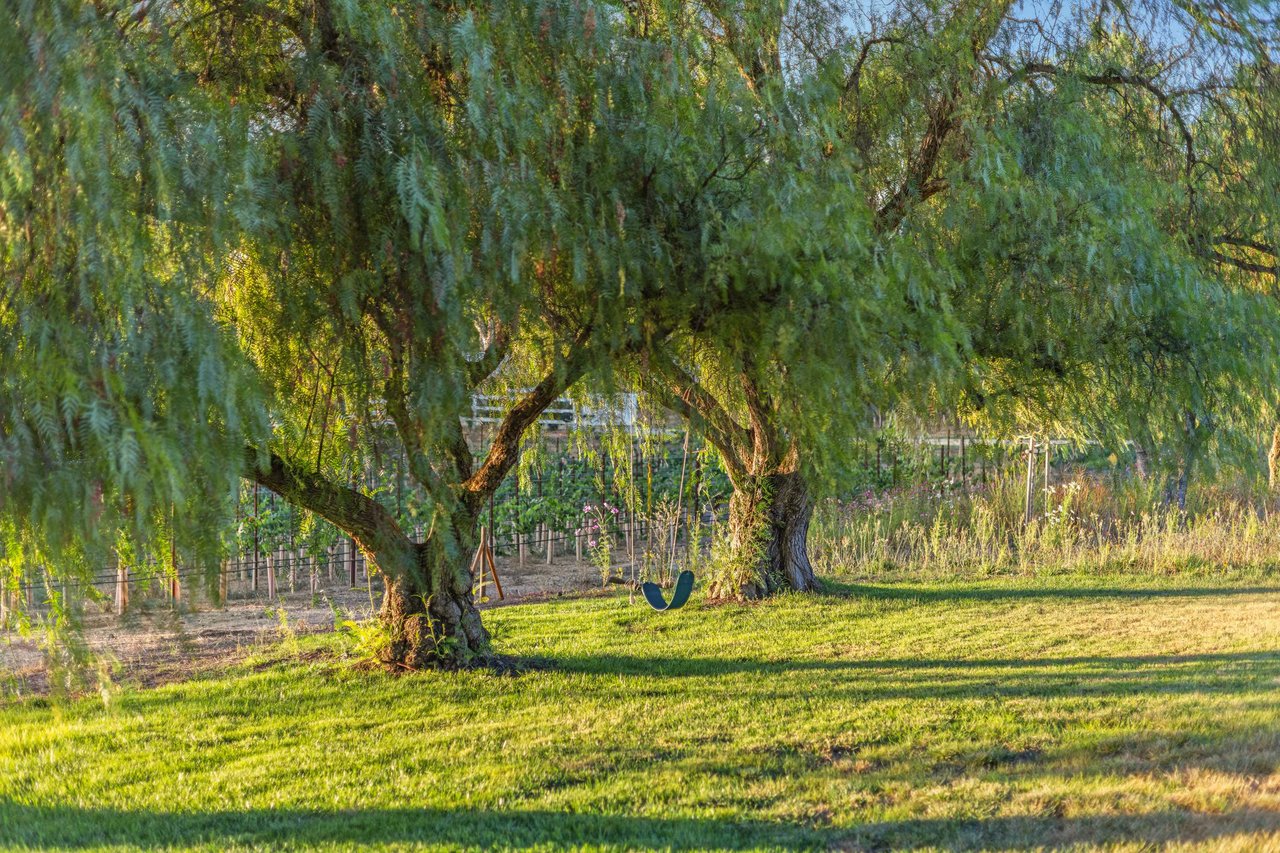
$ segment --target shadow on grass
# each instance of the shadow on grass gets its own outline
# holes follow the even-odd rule
[[[1280,595],[1280,586],[1137,587],[1081,586],[1064,587],[999,585],[993,586],[966,585],[951,587],[920,586],[911,584],[875,584],[842,582],[824,578],[822,582],[822,593],[835,597],[853,597],[910,602],[941,602],[1057,599],[1150,599],[1272,595]]]
[[[1240,652],[1173,655],[1043,657],[1039,658],[840,658],[769,660],[752,659],[599,655],[555,658],[551,662],[557,671],[670,678],[699,678],[741,674],[779,677],[776,687],[785,688],[789,683],[808,691],[817,685],[830,690],[852,689],[866,698],[927,698],[994,695],[1026,695],[1031,696],[1206,692],[1239,692],[1268,686],[1280,673],[1280,651],[1246,651]],[[812,675],[799,682],[790,677]]]
[[[1061,849],[1087,844],[1133,843],[1155,846],[1185,840],[1204,841],[1247,833],[1277,833],[1276,815],[1259,809],[1212,814],[1172,811],[1133,815],[1099,815],[1064,818],[1053,816],[913,819],[818,829],[763,821],[735,822],[689,818],[663,818],[536,811],[499,811],[423,809],[313,810],[290,809],[189,813],[136,812],[66,806],[36,807],[0,801],[0,844],[75,849],[105,846],[202,846],[218,848],[254,846],[385,845],[451,846],[468,849],[514,848],[575,849],[590,844],[621,849],[663,849],[683,851],[710,849],[744,850],[766,848],[860,850],[910,849],[975,850],[995,845],[1018,848]]]
[[[675,850],[785,848],[800,849],[826,847],[830,836],[799,826],[761,822],[736,822],[689,818],[663,818],[542,811],[501,811],[422,809],[315,810],[279,809],[190,813],[165,813],[65,806],[37,807],[0,800],[0,844],[71,849],[124,845],[147,847],[202,845],[218,848],[251,846],[386,845],[418,844],[482,849],[535,846],[565,849],[594,844],[624,849],[662,848]]]
[[[1280,825],[1274,812],[1263,809],[1244,809],[1213,814],[1174,810],[1132,815],[1109,814],[1062,818],[1051,816],[1019,816],[970,819],[923,818],[868,824],[853,831],[836,849],[854,850],[927,849],[950,851],[998,849],[1074,850],[1084,846],[1140,845],[1144,848],[1187,842],[1204,843],[1246,834],[1253,837],[1234,849],[1277,849],[1271,845],[1280,840]]]

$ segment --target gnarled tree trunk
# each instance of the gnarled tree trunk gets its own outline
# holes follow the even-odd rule
[[[386,576],[386,585],[379,619],[388,632],[390,641],[384,652],[383,661],[390,665],[417,669],[436,664],[457,665],[487,658],[490,651],[490,641],[472,597],[470,574],[455,560],[450,560],[436,541],[429,541],[412,546],[416,565],[399,566],[393,573],[380,565]]]
[[[810,591],[817,588],[817,580],[807,553],[807,533],[812,511],[810,496],[801,472],[792,470],[738,478],[731,496],[728,541],[730,553],[721,557],[718,577],[713,578],[712,597],[758,599],[782,590]]]
[[[391,640],[381,654],[384,663],[415,669],[438,664],[449,666],[469,663],[490,654],[490,641],[471,596],[471,576],[464,563],[475,541],[475,514],[462,507],[441,524],[426,542],[416,543],[406,535],[387,510],[370,497],[350,487],[333,482],[312,471],[293,466],[273,453],[263,466],[257,452],[249,448],[246,459],[248,474],[258,483],[330,521],[353,539],[373,566],[385,577],[386,589],[379,617]]]

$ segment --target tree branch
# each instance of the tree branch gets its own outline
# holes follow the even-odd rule
[[[947,183],[933,178],[945,140],[956,125],[954,113],[959,94],[958,86],[953,86],[952,90],[938,101],[930,111],[929,122],[907,175],[889,200],[877,211],[875,219],[876,229],[879,233],[888,233],[897,228],[907,214],[908,203],[914,198],[921,202],[943,190]]]
[[[415,545],[403,532],[392,515],[376,501],[353,488],[337,484],[318,474],[291,464],[273,452],[266,453],[266,466],[261,465],[263,454],[257,447],[246,446],[244,471],[246,478],[272,491],[288,502],[321,516],[348,534],[373,562],[386,573],[404,572],[404,567],[417,565]]]
[[[546,408],[585,373],[590,363],[589,354],[590,326],[583,328],[575,338],[562,362],[553,367],[542,380],[511,407],[499,427],[483,463],[462,485],[462,500],[474,514],[481,505],[497,488],[516,461],[519,443],[526,430],[533,424]]]
[[[1207,258],[1216,262],[1235,267],[1243,271],[1280,278],[1280,264],[1270,266],[1226,255],[1216,250],[1211,249],[1202,254]]]
[[[648,364],[657,376],[646,374],[643,378],[646,390],[658,397],[667,407],[679,413],[697,427],[720,451],[726,465],[737,470],[728,471],[731,476],[744,471],[748,455],[752,446],[752,436],[746,428],[737,423],[711,392],[665,354],[649,351]]]
[[[1184,169],[1188,179],[1197,161],[1195,151],[1194,138],[1186,121],[1173,101],[1173,94],[1164,90],[1151,78],[1138,74],[1116,70],[1112,70],[1102,74],[1073,74],[1078,80],[1095,85],[1110,86],[1127,86],[1139,88],[1149,93],[1169,114],[1178,128],[1184,147]],[[1022,69],[1022,73],[1028,75],[1054,76],[1071,73],[1054,64],[1045,62],[1027,62]],[[1189,94],[1194,90],[1186,90],[1178,94]]]
[[[470,364],[468,371],[470,385],[473,389],[479,386],[493,374],[505,359],[510,347],[510,332],[506,325],[500,322],[495,325],[494,332],[487,348],[479,360]]]

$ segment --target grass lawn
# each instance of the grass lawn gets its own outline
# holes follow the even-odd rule
[[[692,849],[1110,847],[1135,850],[1182,843],[1215,849],[1280,850],[1280,583],[1061,577],[916,586],[835,584],[824,596],[786,596],[759,606],[702,608],[699,592],[684,611],[658,614],[622,595],[504,608],[485,615],[503,652],[548,660],[551,668],[514,676],[433,673],[396,677],[360,671],[341,655],[347,641],[333,636],[286,642],[259,660],[210,677],[149,690],[125,690],[105,709],[99,699],[65,704],[29,701],[0,709],[0,847],[151,848],[347,847]]]

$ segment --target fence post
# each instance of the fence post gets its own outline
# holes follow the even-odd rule
[[[1050,452],[1052,445],[1052,441],[1046,438],[1044,450],[1044,510],[1046,517],[1050,510],[1050,494],[1049,490],[1050,484]]]
[[[941,474],[943,480],[947,479],[947,456],[951,456],[951,428],[947,426],[947,443],[938,449],[938,474]]]
[[[171,586],[173,606],[179,609],[181,602],[181,589],[176,560],[176,544],[173,526],[173,509],[171,504],[170,525],[170,569],[172,573],[172,579]]]
[[[346,544],[349,567],[349,576],[351,588],[355,588],[357,584],[357,576],[356,547],[353,539],[348,539]]]
[[[1027,466],[1026,473],[1025,498],[1024,524],[1028,524],[1032,521],[1033,513],[1033,498],[1036,462],[1035,445],[1035,436],[1028,436]]]
[[[118,561],[116,582],[115,607],[115,611],[117,615],[123,615],[128,606],[129,591],[128,588],[128,569],[126,564],[122,561]]]
[[[259,489],[255,484],[254,491],[254,531],[253,552],[252,575],[252,590],[256,593],[259,587],[259,565],[260,557],[259,552],[260,548],[259,537]]]

